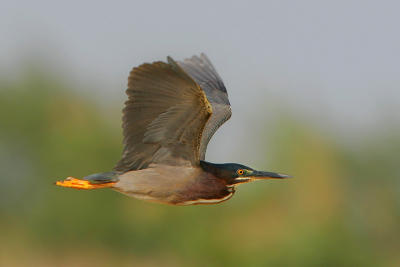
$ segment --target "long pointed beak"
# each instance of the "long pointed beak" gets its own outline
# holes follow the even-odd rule
[[[271,172],[259,171],[254,171],[251,177],[251,178],[256,179],[278,179],[291,178],[291,176],[284,174]]]

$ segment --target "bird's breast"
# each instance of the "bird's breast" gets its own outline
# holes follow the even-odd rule
[[[213,204],[228,200],[234,194],[234,189],[226,185],[225,181],[205,172],[201,168],[193,167],[181,167],[165,165],[158,165],[147,169],[132,171],[123,174],[119,177],[119,181],[114,188],[118,191],[133,197],[141,199],[175,205]]]

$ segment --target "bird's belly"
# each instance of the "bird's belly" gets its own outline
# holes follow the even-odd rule
[[[188,205],[215,204],[223,202],[230,199],[233,196],[234,192],[233,190],[232,192],[230,192],[224,196],[218,195],[217,194],[215,198],[203,198],[191,199],[193,200],[188,199],[184,201],[182,201],[174,205]]]
[[[131,171],[120,176],[118,181],[114,187],[114,189],[129,196],[143,200],[175,205],[216,204],[227,200],[232,196],[234,192],[233,188],[228,188],[225,183],[217,178],[201,175],[197,168],[191,168],[183,169],[178,173],[170,167],[164,167],[161,169],[153,168],[136,171]]]
[[[156,195],[150,194],[143,194],[135,192],[126,192],[116,189],[118,191],[124,194],[141,200],[166,204],[175,205],[196,205],[217,204],[223,202],[230,199],[233,196],[234,192],[230,192],[224,196],[215,195],[215,198],[203,198],[200,196],[195,196],[188,198],[173,194],[165,197],[161,197]]]

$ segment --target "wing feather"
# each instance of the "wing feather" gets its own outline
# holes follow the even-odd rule
[[[201,54],[200,56],[194,56],[178,63],[196,82],[204,91],[208,100],[212,106],[213,112],[205,127],[201,140],[200,151],[200,159],[204,161],[207,147],[210,140],[219,127],[231,117],[231,110],[227,92],[224,83],[211,63],[205,54]]]
[[[114,170],[122,172],[131,170],[147,168],[151,163],[160,163],[173,165],[184,164],[199,165],[200,149],[203,130],[212,113],[212,108],[204,92],[199,86],[172,58],[168,57],[168,63],[161,62],[147,63],[133,69],[128,79],[128,88],[126,92],[128,96],[123,113],[123,123],[124,149],[122,158],[117,164]]]

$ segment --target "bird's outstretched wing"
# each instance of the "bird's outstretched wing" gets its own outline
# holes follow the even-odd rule
[[[204,161],[207,147],[210,140],[219,127],[231,117],[231,110],[227,92],[222,80],[206,55],[202,53],[200,56],[194,56],[178,63],[200,86],[204,91],[208,100],[212,106],[213,112],[211,117],[208,121],[206,125],[202,136],[200,148],[200,159]]]
[[[202,135],[205,126],[212,113],[212,108],[204,92],[199,86],[172,58],[168,57],[168,63],[160,62],[155,62],[151,64],[144,64],[132,70],[128,80],[128,88],[126,92],[129,98],[126,102],[123,112],[123,123],[124,149],[122,158],[117,164],[114,170],[122,172],[146,168],[152,163],[160,163],[173,165],[190,164],[194,166],[199,164]]]

